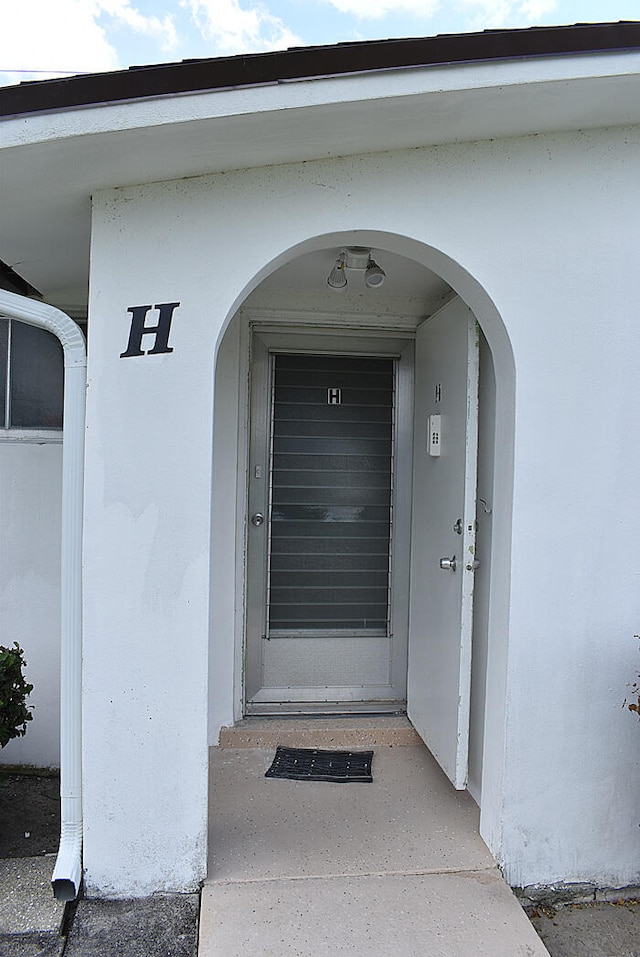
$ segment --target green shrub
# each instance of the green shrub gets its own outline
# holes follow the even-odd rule
[[[0,645],[0,747],[4,747],[13,738],[26,734],[27,722],[32,720],[31,708],[26,705],[26,699],[34,687],[25,681],[22,670],[25,665],[23,652],[18,643],[14,641],[14,648],[8,648]]]

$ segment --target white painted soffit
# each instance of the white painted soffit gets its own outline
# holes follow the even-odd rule
[[[405,69],[158,98],[10,118],[0,121],[0,258],[14,267],[52,302],[67,308],[86,302],[89,270],[90,196],[100,189],[182,178],[221,171],[404,148],[577,129],[640,124],[640,52],[617,52]]]
[[[179,129],[182,138],[203,123],[210,132],[212,121],[226,130],[242,130],[242,119],[254,125],[258,116],[268,116],[268,122],[286,125],[289,114],[295,119],[296,130],[307,121],[310,130],[316,127],[317,115],[329,110],[333,122],[323,125],[319,139],[325,148],[308,146],[305,159],[354,151],[387,149],[399,145],[432,145],[436,143],[526,134],[533,132],[629,124],[640,121],[640,51],[621,51],[613,53],[570,55],[388,70],[343,76],[280,81],[265,85],[173,95],[12,117],[0,121],[0,149],[131,131]],[[358,124],[359,142],[344,143],[343,134],[368,107],[380,118],[373,130]],[[277,151],[255,157],[256,164],[288,161],[292,143],[281,143]],[[248,163],[245,150],[237,155],[235,165]],[[384,129],[388,118],[394,118],[392,134]],[[231,163],[232,145],[228,147],[225,164]],[[416,130],[416,115],[423,120]]]

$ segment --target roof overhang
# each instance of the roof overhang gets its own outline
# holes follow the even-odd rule
[[[627,50],[390,68],[346,75],[296,78],[234,88],[166,94],[7,117],[0,125],[0,183],[2,194],[0,209],[0,256],[52,301],[72,303],[87,292],[91,195],[100,189],[187,177],[228,170],[420,146],[640,123],[640,51]]]

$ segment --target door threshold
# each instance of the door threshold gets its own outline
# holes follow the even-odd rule
[[[371,702],[355,703],[337,702],[333,703],[329,702],[314,704],[307,702],[291,702],[280,704],[251,704],[245,706],[245,717],[249,718],[253,716],[278,718],[289,717],[346,717],[388,715],[406,715],[406,702],[395,701],[380,703]]]
[[[422,742],[405,713],[351,713],[311,714],[248,716],[232,727],[221,727],[218,747],[223,749],[293,747],[335,749],[369,748],[375,746],[417,745]]]

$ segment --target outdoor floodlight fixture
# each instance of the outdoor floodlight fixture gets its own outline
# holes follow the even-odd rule
[[[377,288],[382,285],[386,277],[384,271],[372,258],[370,249],[363,247],[348,247],[341,251],[327,279],[327,284],[336,291],[344,290],[347,285],[346,269],[357,270],[365,273],[364,281],[367,288]]]

